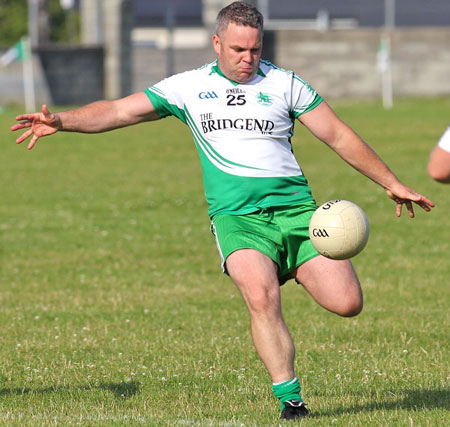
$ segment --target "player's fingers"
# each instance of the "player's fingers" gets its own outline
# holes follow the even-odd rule
[[[428,212],[430,211],[433,206],[434,208],[434,204],[430,204],[423,201],[419,201],[421,202],[416,202],[416,204],[420,206],[423,209]]]
[[[408,211],[410,218],[414,218],[415,214],[414,216],[414,211],[413,206],[411,201],[407,201],[405,202],[406,206],[406,207]]]
[[[396,210],[396,216],[399,217],[401,216],[402,208],[402,204],[398,202],[397,201]]]
[[[32,126],[32,123],[30,121],[26,121],[19,123],[12,126],[11,125],[11,130],[14,131],[26,128]]]
[[[33,134],[33,133],[32,129],[29,129],[21,135],[21,136],[16,139],[16,143],[19,144],[21,143],[25,140],[31,135]]]
[[[31,121],[35,118],[39,116],[39,114],[33,113],[31,114],[24,114],[16,116],[16,121],[20,121],[24,120],[27,121]]]
[[[423,206],[427,206],[429,208],[434,207],[435,205],[431,200],[424,196],[422,196],[422,199],[420,203],[417,204],[421,205],[423,208]]]
[[[31,150],[34,146],[39,138],[35,135],[34,135],[27,147],[28,150]]]
[[[46,104],[43,104],[42,107],[42,113],[44,114],[45,118],[51,120],[53,115],[53,113],[50,113],[50,112]]]
[[[421,194],[415,193],[414,195],[406,199],[406,201],[410,202],[412,201],[426,211],[429,212],[435,205],[431,200]]]

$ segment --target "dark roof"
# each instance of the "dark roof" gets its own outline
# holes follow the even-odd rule
[[[133,0],[134,8],[134,17],[136,26],[146,25],[153,26],[164,26],[165,22],[166,12],[169,2],[170,1],[140,0]],[[176,25],[202,25],[202,0],[172,0],[176,16]]]
[[[269,17],[275,19],[311,19],[316,17],[319,10],[324,9],[328,11],[331,18],[354,18],[360,26],[378,27],[384,25],[384,7],[385,1],[379,0],[269,0]],[[395,26],[450,26],[450,0],[395,0],[396,7]],[[139,0],[133,0],[135,20],[135,26],[164,26],[165,13],[169,1]],[[202,0],[172,0],[175,8],[177,25],[202,25]]]
[[[384,9],[385,1],[381,0],[316,0],[313,2],[309,0],[298,0],[294,1],[288,0],[269,0],[269,17],[276,19],[311,18],[316,17],[319,10],[324,9],[328,11],[331,18],[352,18],[357,20],[360,26],[365,26],[376,27],[384,25]],[[450,0],[395,0],[395,26],[450,26]]]

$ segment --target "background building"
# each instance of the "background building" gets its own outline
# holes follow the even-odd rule
[[[310,82],[325,97],[380,97],[383,82],[390,81],[395,95],[446,95],[450,93],[450,1],[446,0],[315,0],[250,0],[264,13],[266,30],[264,56],[278,65],[295,71]],[[196,67],[215,59],[210,40],[217,11],[232,1],[218,0],[168,0],[161,2],[146,0],[78,0],[66,3],[80,13],[80,44],[60,46],[37,45],[34,62],[37,102],[66,104],[83,103],[102,97],[115,98],[139,90],[173,73]],[[0,103],[21,102],[23,93],[20,64],[16,63],[0,69]],[[27,0],[31,3],[35,2],[46,3],[41,0]],[[386,48],[380,56],[380,46]],[[386,81],[386,70],[390,73]]]

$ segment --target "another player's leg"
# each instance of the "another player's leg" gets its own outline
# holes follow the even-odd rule
[[[309,260],[297,268],[294,272],[294,276],[304,287],[319,304],[328,310],[344,317],[351,317],[359,314],[363,306],[363,297],[359,281],[351,263],[349,260],[332,260],[320,255]]]
[[[257,352],[268,370],[273,382],[273,389],[275,394],[280,400],[282,412],[282,418],[293,419],[308,415],[308,412],[301,398],[300,391],[300,385],[295,375],[293,366],[295,351],[292,339],[282,316],[280,287],[277,275],[277,265],[267,256],[253,249],[241,249],[234,252],[227,258],[226,265],[228,273],[239,289],[246,304],[250,315],[252,337]]]

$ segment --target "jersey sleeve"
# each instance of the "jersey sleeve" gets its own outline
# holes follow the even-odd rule
[[[438,143],[438,146],[444,150],[450,153],[450,125],[448,128],[441,137]]]
[[[180,83],[176,75],[163,80],[156,84],[145,89],[144,92],[147,95],[161,119],[172,115],[178,118],[186,124],[186,116],[184,108],[184,103],[182,97],[182,91],[179,87]]]
[[[313,109],[319,105],[323,100],[321,96],[305,81],[300,78],[299,76],[292,72],[291,93],[291,98],[290,113],[293,117],[297,118],[301,115]]]

